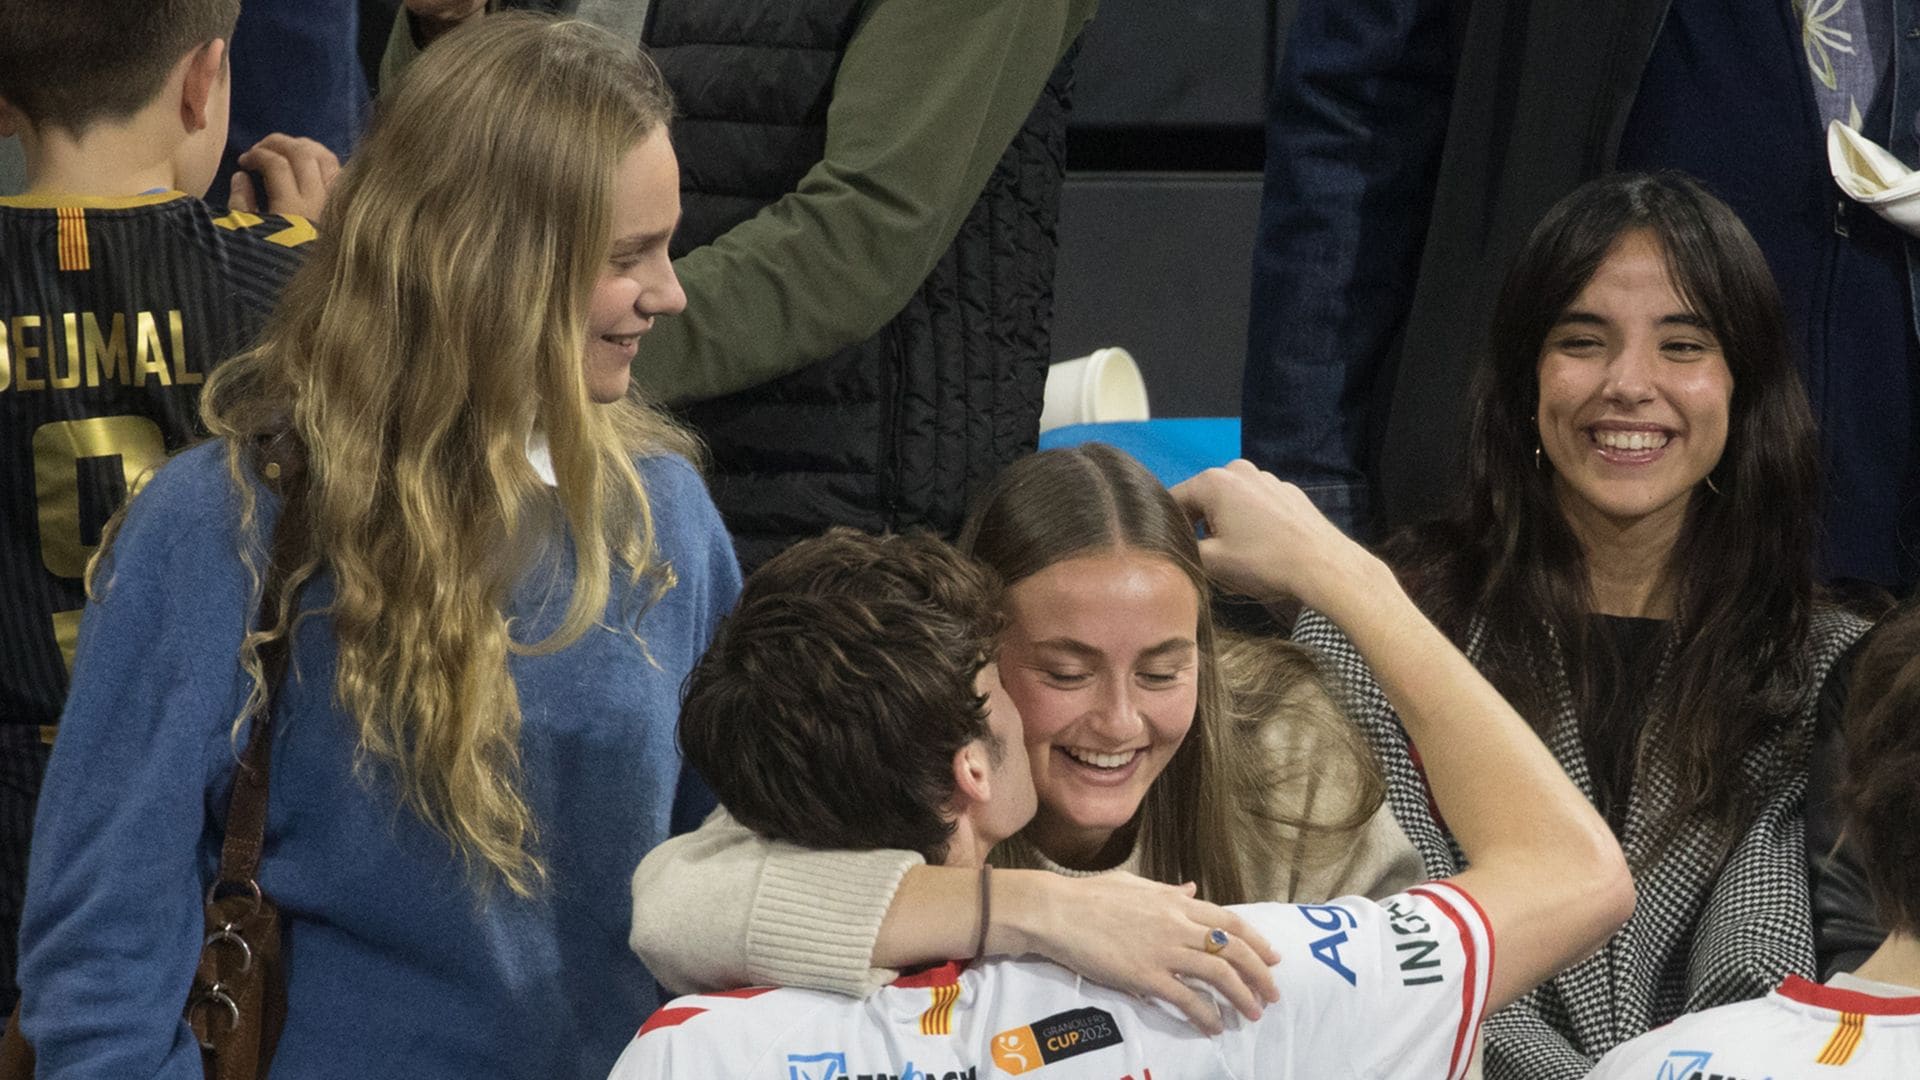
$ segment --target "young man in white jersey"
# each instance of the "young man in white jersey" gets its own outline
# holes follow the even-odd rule
[[[1204,1076],[1314,1080],[1375,1076],[1455,1078],[1465,1074],[1481,1017],[1592,950],[1631,913],[1631,879],[1610,832],[1513,710],[1414,608],[1384,566],[1329,525],[1297,490],[1240,462],[1183,484],[1174,494],[1208,528],[1202,556],[1226,586],[1262,598],[1290,594],[1332,616],[1377,663],[1376,674],[1421,747],[1437,799],[1474,866],[1452,881],[1421,886],[1377,903],[1356,897],[1320,905],[1253,904],[1232,909],[1284,956],[1272,972],[1280,997],[1256,1022],[1223,1009],[1224,1034],[1208,1038],[1164,1008],[1085,982],[1066,970],[1034,959],[958,962],[905,977],[862,1002],[815,991],[758,989],[682,997],[649,1018],[614,1070],[613,1080],[682,1076],[823,1080],[966,1080],[1044,1070],[1040,1079]],[[689,686],[681,723],[682,749],[740,821],[774,838],[817,847],[889,846],[919,849],[932,863],[982,868],[987,852],[1031,817],[1035,800],[1018,717],[990,662],[998,601],[985,575],[932,538],[876,539],[843,532],[796,546],[758,570]],[[977,953],[989,939],[991,877],[983,870]],[[1219,930],[1196,935],[1194,949],[1214,954],[1231,944]]]
[[[1839,794],[1846,813],[1846,835],[1888,938],[1852,973],[1836,974],[1822,985],[1791,975],[1765,998],[1696,1012],[1614,1049],[1597,1066],[1592,1080],[1802,1080],[1912,1080],[1920,1075],[1920,792],[1914,781],[1920,762],[1920,606],[1912,606],[1878,626],[1852,673],[1843,731],[1847,778]]]

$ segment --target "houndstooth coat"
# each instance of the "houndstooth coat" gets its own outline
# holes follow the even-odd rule
[[[1598,952],[1489,1018],[1485,1028],[1485,1075],[1491,1080],[1579,1080],[1608,1049],[1686,1013],[1764,994],[1789,972],[1812,977],[1814,960],[1802,814],[1808,758],[1821,685],[1838,657],[1868,628],[1864,621],[1839,611],[1821,610],[1811,619],[1811,677],[1800,711],[1742,763],[1747,780],[1767,793],[1758,814],[1721,863],[1719,838],[1706,829],[1681,832],[1649,866],[1643,856],[1654,842],[1650,828],[1665,817],[1677,787],[1670,759],[1649,758],[1635,778],[1621,840],[1637,871],[1638,904],[1630,921]],[[1393,812],[1433,877],[1447,878],[1465,868],[1459,849],[1433,816],[1424,779],[1413,761],[1403,727],[1359,654],[1330,619],[1308,610],[1296,626],[1295,639],[1318,652],[1330,682],[1382,761]],[[1556,670],[1555,713],[1543,739],[1582,792],[1593,794],[1565,672]],[[1466,652],[1476,658],[1478,634],[1473,634]]]

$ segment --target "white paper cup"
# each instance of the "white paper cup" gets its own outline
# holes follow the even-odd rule
[[[1143,421],[1149,419],[1149,403],[1145,385],[1136,362],[1124,348],[1107,347],[1082,357],[1053,363],[1048,371],[1039,430],[1043,432],[1074,424],[1117,421]]]

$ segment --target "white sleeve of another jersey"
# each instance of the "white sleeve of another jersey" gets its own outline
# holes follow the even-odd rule
[[[1761,1002],[1748,1002],[1679,1017],[1675,1022],[1643,1034],[1616,1047],[1603,1056],[1586,1080],[1676,1080],[1716,1074],[1711,1067],[1721,1048],[1767,1044],[1769,1035],[1777,1030],[1780,1018],[1768,1015],[1763,1008],[1756,1020],[1765,1027],[1755,1028],[1756,1017],[1748,1008]]]
[[[1600,1059],[1593,1072],[1588,1075],[1587,1080],[1605,1080],[1605,1078],[1623,1078],[1629,1076],[1631,1066],[1645,1055],[1637,1044],[1647,1041],[1648,1037],[1644,1035],[1638,1039],[1616,1047]],[[1703,1060],[1710,1055],[1702,1055]]]
[[[682,1026],[708,1012],[693,996],[670,1002],[651,1016],[617,1061],[608,1080],[665,1080],[676,1075],[694,1075],[712,1070],[719,1063],[713,1060],[712,1039],[703,1039],[699,1031]],[[689,1053],[698,1061],[688,1061]]]
[[[792,1024],[804,1021],[818,1011],[822,996],[801,991],[757,988],[681,997],[658,1009],[644,1024],[613,1067],[608,1080],[668,1080],[675,1077],[748,1076],[776,1039]]]
[[[645,1038],[652,1032],[644,1027],[638,1036],[630,1042],[612,1069],[609,1080],[650,1080],[672,1076],[674,1038],[663,1036]]]
[[[1484,914],[1464,891],[1446,882],[1430,882],[1377,902],[1353,896],[1318,905],[1256,905],[1240,910],[1283,955],[1275,970],[1281,1000],[1253,1030],[1245,1076],[1369,1076],[1459,1080],[1464,1077],[1488,999],[1494,942]]]
[[[630,1042],[616,1063],[608,1080],[645,1080],[656,1077],[666,1077],[671,1075],[671,1052],[668,1039],[662,1038],[649,1040],[636,1038]]]

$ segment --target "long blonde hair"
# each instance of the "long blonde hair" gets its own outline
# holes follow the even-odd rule
[[[1062,560],[1106,551],[1131,550],[1166,559],[1184,572],[1199,597],[1197,704],[1189,734],[1149,789],[1133,822],[1144,876],[1168,883],[1196,882],[1201,898],[1223,904],[1273,899],[1253,894],[1251,868],[1296,860],[1289,843],[1330,831],[1343,836],[1362,826],[1382,800],[1377,768],[1336,710],[1288,708],[1289,703],[1324,699],[1297,694],[1300,682],[1318,679],[1305,652],[1288,642],[1235,646],[1231,671],[1221,661],[1229,643],[1216,629],[1210,606],[1211,593],[1192,526],[1164,487],[1135,460],[1105,444],[1089,444],[1043,452],[1012,463],[977,500],[960,538],[962,549],[997,572],[1008,587]],[[1289,778],[1275,775],[1266,726],[1272,723],[1300,724],[1320,729],[1304,743],[1341,748],[1362,781],[1355,806],[1337,820],[1288,813],[1269,798],[1274,788]],[[1028,867],[1040,864],[1030,842],[1022,834],[1002,843],[993,854],[994,865]]]
[[[657,557],[653,513],[635,455],[695,448],[668,419],[632,400],[601,407],[590,402],[582,375],[590,294],[608,256],[612,177],[626,152],[668,123],[672,100],[654,65],[629,44],[585,23],[503,14],[458,30],[426,52],[387,101],[331,195],[324,232],[287,290],[258,347],[218,368],[204,391],[207,426],[228,443],[230,469],[244,497],[243,535],[254,529],[253,450],[268,439],[297,446],[304,474],[294,489],[308,543],[294,583],[324,570],[333,581],[330,615],[338,656],[336,699],[359,723],[356,769],[388,771],[404,805],[447,838],[481,889],[496,881],[525,897],[545,881],[534,819],[521,791],[519,739],[522,715],[508,656],[557,651],[602,622],[619,573],[620,623],[644,656],[637,619],[674,584],[672,569]],[[516,640],[505,612],[514,586],[539,557],[571,542],[576,560],[564,619],[544,641]],[[284,603],[244,645],[242,659],[261,694],[260,643],[292,631]],[[528,461],[529,434],[547,435],[558,489],[551,493]]]

